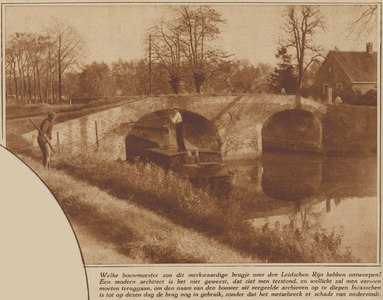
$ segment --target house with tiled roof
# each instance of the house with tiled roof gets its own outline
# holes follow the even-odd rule
[[[327,95],[330,88],[333,95],[341,95],[343,90],[349,91],[353,90],[357,91],[361,94],[364,94],[368,91],[377,89],[377,52],[374,52],[372,43],[367,43],[366,47],[366,51],[360,52],[336,51],[329,51],[316,76],[316,84],[320,86],[324,95]]]

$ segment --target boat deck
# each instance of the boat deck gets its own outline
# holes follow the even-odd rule
[[[145,150],[148,151],[152,152],[169,157],[182,155],[183,157],[185,154],[185,152],[178,152],[177,149],[179,149],[175,146],[164,146],[166,147],[150,148]],[[216,154],[221,154],[219,153],[221,152],[208,149],[202,149],[195,147],[191,148],[188,148],[187,151],[194,152],[195,152],[197,149],[199,153]]]

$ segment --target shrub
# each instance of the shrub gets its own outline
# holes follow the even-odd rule
[[[358,102],[359,97],[361,94],[359,90],[348,89],[344,89],[339,95],[344,103],[352,105],[356,105]]]
[[[336,233],[334,228],[330,233],[321,228],[318,223],[308,225],[304,223],[300,226],[292,222],[288,225],[281,228],[279,221],[272,225],[268,220],[258,232],[258,248],[260,252],[267,256],[269,261],[284,263],[288,262],[292,263],[313,262],[354,262],[358,261],[352,254],[349,248],[344,249],[341,245],[342,235],[342,230]]]
[[[377,106],[377,90],[373,89],[371,89],[364,94],[359,96],[359,97],[356,104],[358,105],[373,106]]]

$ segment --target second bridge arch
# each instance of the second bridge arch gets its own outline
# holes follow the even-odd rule
[[[309,111],[294,109],[288,110],[278,112],[268,118],[263,125],[261,133],[262,137],[262,151],[269,148],[315,152],[321,152],[322,148],[322,124],[318,117]]]

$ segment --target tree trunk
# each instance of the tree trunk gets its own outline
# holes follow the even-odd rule
[[[62,91],[61,75],[60,70],[60,65],[59,68],[58,89],[59,96],[58,94],[58,103],[61,103]]]
[[[47,70],[46,88],[46,103],[48,103],[49,95],[49,74]]]
[[[59,92],[58,99],[59,103],[61,103],[61,91],[62,93],[61,88],[61,50],[59,46],[58,53],[58,94]]]
[[[38,89],[39,99],[41,103],[42,101],[41,88],[40,77],[39,70],[37,66],[36,70],[37,76],[37,83]]]
[[[202,85],[205,80],[205,76],[202,74],[194,73],[193,76],[195,84],[197,94],[198,93],[200,93],[200,90]]]
[[[16,105],[18,101],[18,95],[17,80],[15,67],[14,65],[13,72],[14,79],[15,85],[15,95]]]
[[[30,75],[28,71],[27,73],[28,87],[28,92],[29,100],[30,102],[32,97],[31,84]]]
[[[34,103],[37,104],[37,86],[36,71],[35,66],[33,66],[33,74],[34,88],[33,92],[34,96]]]
[[[25,99],[25,103],[27,103],[26,97],[27,91],[27,85],[26,87],[27,83],[26,85],[25,75],[23,73],[23,99]]]
[[[20,100],[22,104],[23,102],[23,88],[22,75],[20,66],[20,62],[18,59],[18,69],[20,81]]]
[[[179,93],[179,89],[180,77],[176,76],[174,76],[174,78],[173,76],[169,82],[169,84],[170,84],[172,88],[174,93],[177,94]]]
[[[11,78],[8,78],[9,84],[8,82],[9,88],[9,93],[11,97],[10,102],[11,105],[12,103],[13,95],[12,91],[12,87]]]

